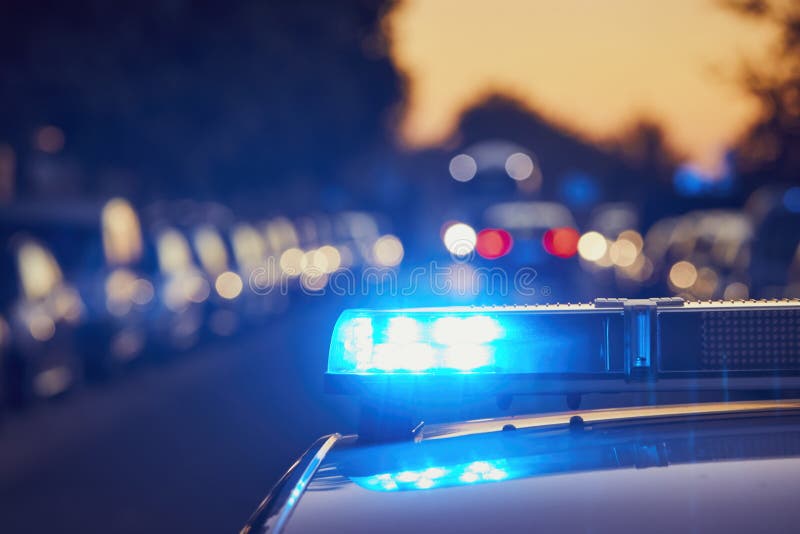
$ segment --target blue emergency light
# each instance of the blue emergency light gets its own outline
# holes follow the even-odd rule
[[[726,302],[686,302],[679,298],[656,299],[597,299],[592,303],[567,305],[434,308],[395,310],[345,310],[336,324],[331,343],[326,380],[329,391],[359,394],[363,397],[428,392],[519,394],[532,393],[572,393],[704,389],[772,389],[800,386],[800,301],[788,300]]]
[[[563,313],[553,309],[544,313],[536,308],[450,308],[435,310],[362,311],[354,310],[344,312],[335,326],[327,371],[331,375],[384,376],[390,375],[509,374],[529,374],[555,372],[599,372],[621,367],[622,361],[611,362],[609,347],[604,346],[606,323],[622,322],[622,314],[584,307],[580,310],[595,313],[585,314]]]

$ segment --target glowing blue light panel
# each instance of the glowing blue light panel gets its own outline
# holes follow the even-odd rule
[[[376,375],[381,374],[454,374],[600,372],[608,371],[611,365],[606,349],[607,318],[601,314],[576,315],[532,313],[524,308],[448,308],[390,311],[349,310],[343,313],[334,329],[328,365],[328,374]]]

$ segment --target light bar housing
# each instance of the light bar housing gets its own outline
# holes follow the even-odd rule
[[[723,390],[734,389],[753,390],[800,389],[800,302],[795,300],[687,302],[679,298],[652,299],[599,299],[587,304],[391,310],[347,310],[341,315],[333,332],[325,385],[330,392],[356,394],[368,397],[405,396],[427,392],[442,395],[448,392],[489,394],[584,393],[638,391]]]

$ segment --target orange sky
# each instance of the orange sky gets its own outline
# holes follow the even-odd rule
[[[724,146],[736,137],[756,114],[755,104],[738,90],[729,77],[741,57],[763,58],[772,36],[769,30],[720,9],[714,0],[559,0],[545,1],[503,0],[404,0],[387,19],[393,38],[392,55],[410,79],[409,107],[400,130],[405,141],[414,147],[440,143],[452,134],[459,112],[489,90],[506,90],[549,116],[580,132],[599,138],[615,134],[639,115],[653,116],[664,124],[674,145],[694,162],[709,170],[714,167]]]

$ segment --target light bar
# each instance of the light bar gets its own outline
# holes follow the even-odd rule
[[[716,389],[734,385],[749,389],[765,389],[765,376],[771,378],[769,388],[800,384],[800,301],[685,302],[679,298],[633,300],[600,298],[591,304],[470,308],[427,308],[400,310],[347,310],[341,315],[333,332],[326,381],[334,392],[363,392],[368,385],[413,384],[416,390],[458,384],[493,384],[496,393],[543,393],[654,390],[653,383],[669,379],[676,389]]]

